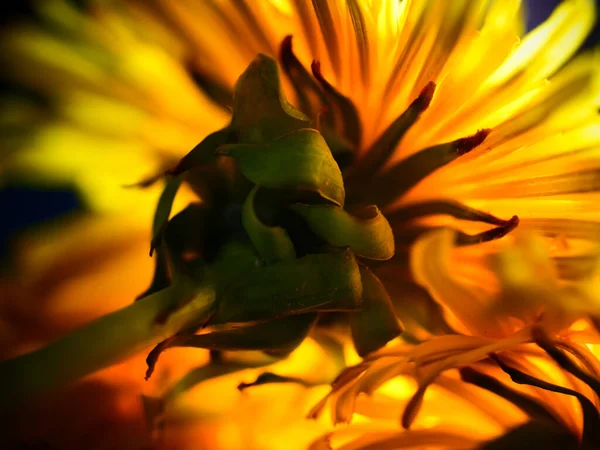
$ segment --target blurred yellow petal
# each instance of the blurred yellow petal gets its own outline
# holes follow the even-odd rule
[[[530,82],[545,78],[550,75],[570,57],[574,54],[590,31],[595,21],[595,3],[590,0],[568,0],[562,2],[554,11],[549,19],[543,24],[526,36],[515,51],[488,81],[491,84],[498,84],[516,75]]]
[[[59,406],[55,419],[38,410],[32,434],[64,448],[75,448],[91,436],[97,448],[157,446],[161,448],[307,448],[320,434],[330,432],[315,443],[325,448],[409,448],[436,445],[446,448],[473,448],[525,421],[527,415],[512,403],[480,387],[463,383],[452,369],[469,365],[508,385],[508,377],[486,357],[493,351],[530,375],[581,392],[599,404],[590,387],[558,366],[539,348],[531,345],[530,326],[544,325],[554,345],[567,351],[586,370],[597,377],[596,349],[583,346],[599,340],[594,325],[598,310],[598,173],[600,76],[597,52],[573,56],[597,20],[593,0],[564,0],[544,24],[525,34],[523,2],[481,0],[448,2],[359,0],[173,1],[104,3],[82,8],[69,1],[36,2],[37,22],[10,26],[2,35],[0,47],[7,80],[43,95],[44,105],[11,99],[0,104],[0,125],[18,126],[24,134],[1,136],[9,150],[1,156],[0,171],[10,180],[43,185],[64,184],[76,187],[92,214],[25,235],[12,278],[1,279],[0,322],[4,358],[31,350],[92,319],[127,305],[149,285],[152,260],[147,257],[152,213],[159,193],[158,185],[142,190],[122,187],[164,172],[208,134],[227,125],[230,95],[236,79],[259,52],[277,57],[285,36],[293,36],[293,53],[311,81],[311,62],[318,59],[324,80],[355,107],[358,117],[354,167],[360,168],[389,126],[414,102],[428,100],[418,119],[389,145],[383,163],[348,185],[364,192],[392,167],[424,149],[459,140],[448,157],[406,193],[398,191],[384,212],[442,198],[496,217],[485,222],[446,213],[418,216],[409,224],[400,221],[393,231],[407,242],[387,264],[377,269],[398,307],[417,315],[429,305],[442,305],[445,317],[436,320],[459,333],[433,336],[422,318],[413,318],[404,343],[397,340],[361,361],[346,344],[348,368],[316,413],[329,406],[334,422],[357,422],[331,431],[328,420],[308,421],[303,418],[327,389],[289,385],[258,386],[238,393],[237,384],[254,380],[261,372],[254,368],[199,384],[169,405],[157,422],[144,423],[142,393],[150,404],[190,369],[209,362],[207,352],[168,351],[152,383],[143,384],[144,363],[140,357],[88,377],[45,409]],[[333,379],[338,366],[310,337],[286,359],[271,367],[281,374]],[[582,421],[577,400],[526,385],[517,389],[530,395],[574,434],[581,435]],[[513,228],[489,234],[490,227],[518,215],[521,228],[542,234],[537,241],[512,235],[496,241]],[[339,121],[338,111],[326,111],[313,91],[309,101],[315,123]],[[99,408],[71,437],[63,427],[68,418],[85,415],[87,401]],[[407,404],[417,404],[419,412],[410,431],[399,431],[398,420]],[[466,232],[485,242],[469,247],[455,246],[455,239]],[[292,103],[303,95],[289,77],[281,80]],[[184,190],[178,197],[175,213],[194,197]],[[117,436],[101,432],[112,423],[122,424]],[[423,235],[419,233],[433,227],[454,227]],[[355,203],[380,203],[367,195]],[[469,146],[475,134],[486,138]],[[393,181],[382,188],[394,194]],[[405,230],[415,225],[415,239]]]
[[[461,325],[460,329],[483,336],[496,336],[506,334],[507,328],[502,322],[488,321],[483,314],[486,304],[493,295],[497,287],[493,285],[477,284],[472,279],[466,278],[464,272],[468,264],[458,265],[452,254],[454,235],[450,230],[443,230],[426,236],[418,241],[413,248],[411,256],[411,265],[416,281],[428,289],[436,300],[446,307]]]

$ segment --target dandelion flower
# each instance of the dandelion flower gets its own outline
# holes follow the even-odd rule
[[[598,97],[598,58],[594,53],[572,57],[596,21],[592,0],[565,0],[544,24],[525,35],[521,1],[428,2],[282,1],[227,1],[94,4],[83,10],[61,1],[39,3],[41,24],[17,27],[2,38],[3,53],[10,61],[8,75],[42,94],[51,103],[19,103],[18,127],[39,120],[36,134],[12,136],[17,147],[2,160],[2,171],[12,176],[76,184],[91,207],[109,217],[100,225],[95,220],[74,223],[75,244],[57,241],[47,249],[71,261],[101,254],[105,267],[78,277],[82,284],[56,296],[59,314],[71,314],[73,295],[83,293],[139,250],[158,192],[152,181],[167,168],[169,177],[158,204],[151,238],[157,266],[153,283],[142,287],[142,278],[150,276],[148,263],[134,271],[142,299],[41,350],[2,363],[5,380],[28,367],[46,367],[45,377],[28,374],[12,384],[11,398],[73,380],[159,343],[150,356],[150,369],[164,349],[189,345],[216,350],[265,350],[281,358],[308,336],[345,323],[367,367],[388,349],[378,350],[402,331],[396,313],[407,326],[405,340],[429,339],[406,352],[471,341],[474,353],[435,363],[444,369],[485,359],[486,354],[535,342],[541,347],[572,330],[573,318],[596,320],[593,287],[580,288],[596,274],[598,249],[597,199]],[[551,262],[535,261],[545,268],[556,265],[558,273],[543,272],[560,293],[530,283],[538,269],[511,273],[506,262],[489,271],[482,260],[511,244],[515,227],[541,234]],[[45,282],[62,290],[58,260],[51,254],[44,264],[25,268],[24,296],[38,296]],[[437,372],[431,371],[407,405],[407,426]],[[512,285],[527,304],[491,302]],[[133,298],[119,287],[128,277],[110,290],[119,293],[104,313]],[[406,445],[435,443],[436,434],[416,435]],[[92,338],[90,349],[63,366],[67,352],[85,349]],[[451,266],[453,251],[476,262]],[[562,417],[565,428],[581,438],[580,428]],[[561,322],[565,298],[577,304]],[[430,337],[453,329],[466,336]],[[192,334],[200,326],[216,327],[212,333]],[[42,113],[50,108],[60,111],[47,121]],[[148,190],[123,189],[140,181]],[[479,443],[453,435],[465,447]],[[509,313],[526,324],[516,329]],[[552,305],[547,316],[535,316],[548,304]],[[201,202],[181,208],[197,194]],[[34,245],[34,259],[45,255]],[[172,206],[177,189],[179,205]],[[247,328],[226,328],[233,323]]]

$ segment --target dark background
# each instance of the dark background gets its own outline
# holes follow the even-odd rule
[[[68,188],[56,188],[44,190],[13,185],[9,183],[0,190],[0,259],[6,257],[9,250],[11,238],[15,236],[19,231],[36,224],[54,219],[82,208],[81,203],[76,194]],[[32,13],[28,1],[4,1],[0,6],[0,26],[9,22],[28,18]],[[559,2],[559,0],[528,0],[529,6],[529,12],[528,29],[533,28],[545,19]],[[584,47],[590,47],[600,42],[600,28],[597,24],[592,34],[588,39]],[[0,96],[3,92],[3,87],[0,82]],[[600,10],[600,0],[596,1]]]

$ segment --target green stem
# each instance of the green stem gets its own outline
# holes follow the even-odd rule
[[[186,283],[180,283],[153,294],[122,309],[100,318],[39,350],[0,363],[0,412],[36,396],[68,384],[84,376],[119,362],[175,334],[184,328],[201,323],[206,320],[212,311],[215,295],[212,285],[198,286],[193,287]],[[163,322],[160,317],[168,317]]]

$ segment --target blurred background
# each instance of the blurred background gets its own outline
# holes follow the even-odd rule
[[[3,266],[8,264],[12,246],[16,237],[25,230],[35,230],[36,226],[61,219],[85,210],[85,203],[74,189],[69,185],[46,187],[34,184],[24,185],[20,182],[3,177],[0,181],[0,261]],[[34,15],[30,0],[4,0],[0,6],[0,26],[4,27],[15,21],[32,20]],[[532,28],[544,21],[556,6],[559,0],[526,0],[529,6],[528,29]],[[22,95],[24,92],[14,92],[19,88],[5,80],[0,71],[0,100],[4,100],[15,94]],[[584,48],[592,47],[600,41],[600,30],[597,24],[595,29],[585,44]],[[8,151],[5,147],[10,130],[0,128],[0,153]],[[71,0],[77,4],[84,0]],[[40,98],[33,101],[44,101]],[[0,127],[3,122],[0,117]]]

